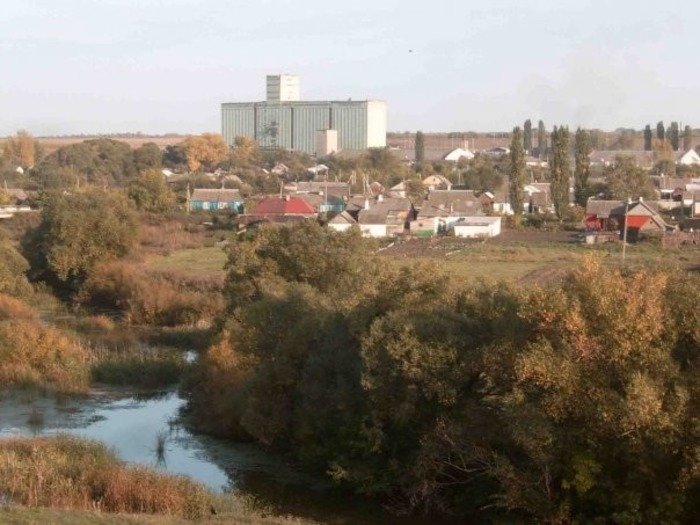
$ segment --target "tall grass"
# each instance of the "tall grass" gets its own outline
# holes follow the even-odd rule
[[[161,474],[146,468],[123,465],[103,444],[67,436],[57,436],[48,438],[18,439],[0,440],[0,492],[13,503],[33,507],[49,507],[96,510],[107,512],[162,514],[197,519],[209,514],[214,500],[212,495],[202,486],[184,477]]]
[[[136,264],[120,261],[101,265],[95,269],[81,291],[80,300],[89,306],[123,312],[126,320],[132,323],[165,326],[189,325],[194,326],[208,326],[221,310],[223,302],[220,294],[221,280],[192,279],[183,274],[160,272],[149,272]]]
[[[148,388],[156,388],[174,384],[179,381],[187,365],[181,352],[138,345],[127,350],[119,351],[102,349],[95,351],[95,360],[92,367],[92,379],[96,382],[115,385],[127,385]]]

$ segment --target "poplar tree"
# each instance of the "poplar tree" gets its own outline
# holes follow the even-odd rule
[[[527,119],[524,124],[523,133],[523,142],[524,148],[526,152],[531,152],[533,143],[532,140],[532,123],[530,119]]]
[[[656,129],[656,138],[659,140],[664,141],[665,139],[665,130],[664,126],[663,121],[659,121],[657,124]]]
[[[555,127],[551,135],[551,150],[550,171],[551,193],[553,203],[557,214],[560,220],[564,217],[564,213],[568,209],[569,199],[569,176],[570,168],[568,151],[569,149],[569,133],[568,128],[562,126],[558,129]]]
[[[574,183],[574,188],[575,200],[578,205],[585,207],[588,195],[588,180],[590,172],[590,156],[591,150],[588,132],[578,127],[575,136],[575,160]]]
[[[422,131],[417,131],[415,139],[415,162],[419,165],[423,164],[425,156],[425,150],[424,135]]]
[[[683,147],[684,153],[692,149],[692,129],[690,125],[686,125],[684,129],[683,136]]]
[[[672,147],[674,151],[678,151],[680,144],[680,133],[679,126],[678,122],[672,122],[670,126],[669,133],[669,138]]]
[[[652,149],[652,132],[651,127],[648,123],[644,130],[644,150],[647,151],[651,151]]]
[[[510,151],[509,192],[511,207],[513,211],[514,223],[516,227],[520,225],[524,202],[523,191],[525,180],[525,168],[526,170],[523,136],[519,127],[513,129]]]
[[[545,126],[542,120],[539,120],[538,127],[538,151],[540,159],[546,158],[547,150],[547,146],[546,131]]]

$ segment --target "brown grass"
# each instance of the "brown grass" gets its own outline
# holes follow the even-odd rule
[[[194,225],[175,220],[170,220],[156,223],[142,223],[139,228],[139,233],[141,246],[147,251],[156,253],[162,255],[167,255],[176,250],[199,248],[203,246],[206,240],[204,231],[201,226]]]
[[[11,320],[38,320],[38,313],[28,305],[18,299],[4,294],[0,294],[0,321]]]
[[[194,325],[208,325],[222,308],[221,279],[211,279],[199,277],[191,278],[186,274],[175,272],[150,272],[139,265],[122,261],[103,264],[95,270],[86,283],[81,294],[81,301],[95,307],[120,310],[124,313],[128,322],[161,326]]]
[[[67,436],[27,439],[9,439],[0,441],[0,492],[13,503],[31,507],[65,508],[120,513],[162,514],[197,519],[208,515],[213,502],[212,495],[202,486],[184,477],[161,474],[146,468],[123,465],[103,444]]]

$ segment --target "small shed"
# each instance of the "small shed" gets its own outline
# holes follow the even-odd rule
[[[465,217],[454,223],[453,227],[455,236],[466,238],[488,238],[498,236],[501,232],[501,217],[477,216],[479,217]]]

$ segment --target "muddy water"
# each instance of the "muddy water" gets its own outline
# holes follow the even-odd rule
[[[123,461],[145,465],[171,473],[187,475],[216,491],[235,491],[250,495],[275,512],[309,517],[327,523],[409,523],[390,516],[377,505],[335,490],[326,480],[303,473],[282,457],[271,454],[250,444],[230,442],[192,433],[180,421],[180,410],[186,402],[174,391],[142,394],[120,389],[98,389],[85,398],[62,398],[38,396],[26,393],[0,393],[0,437],[48,435],[66,433],[101,441],[113,449]]]

